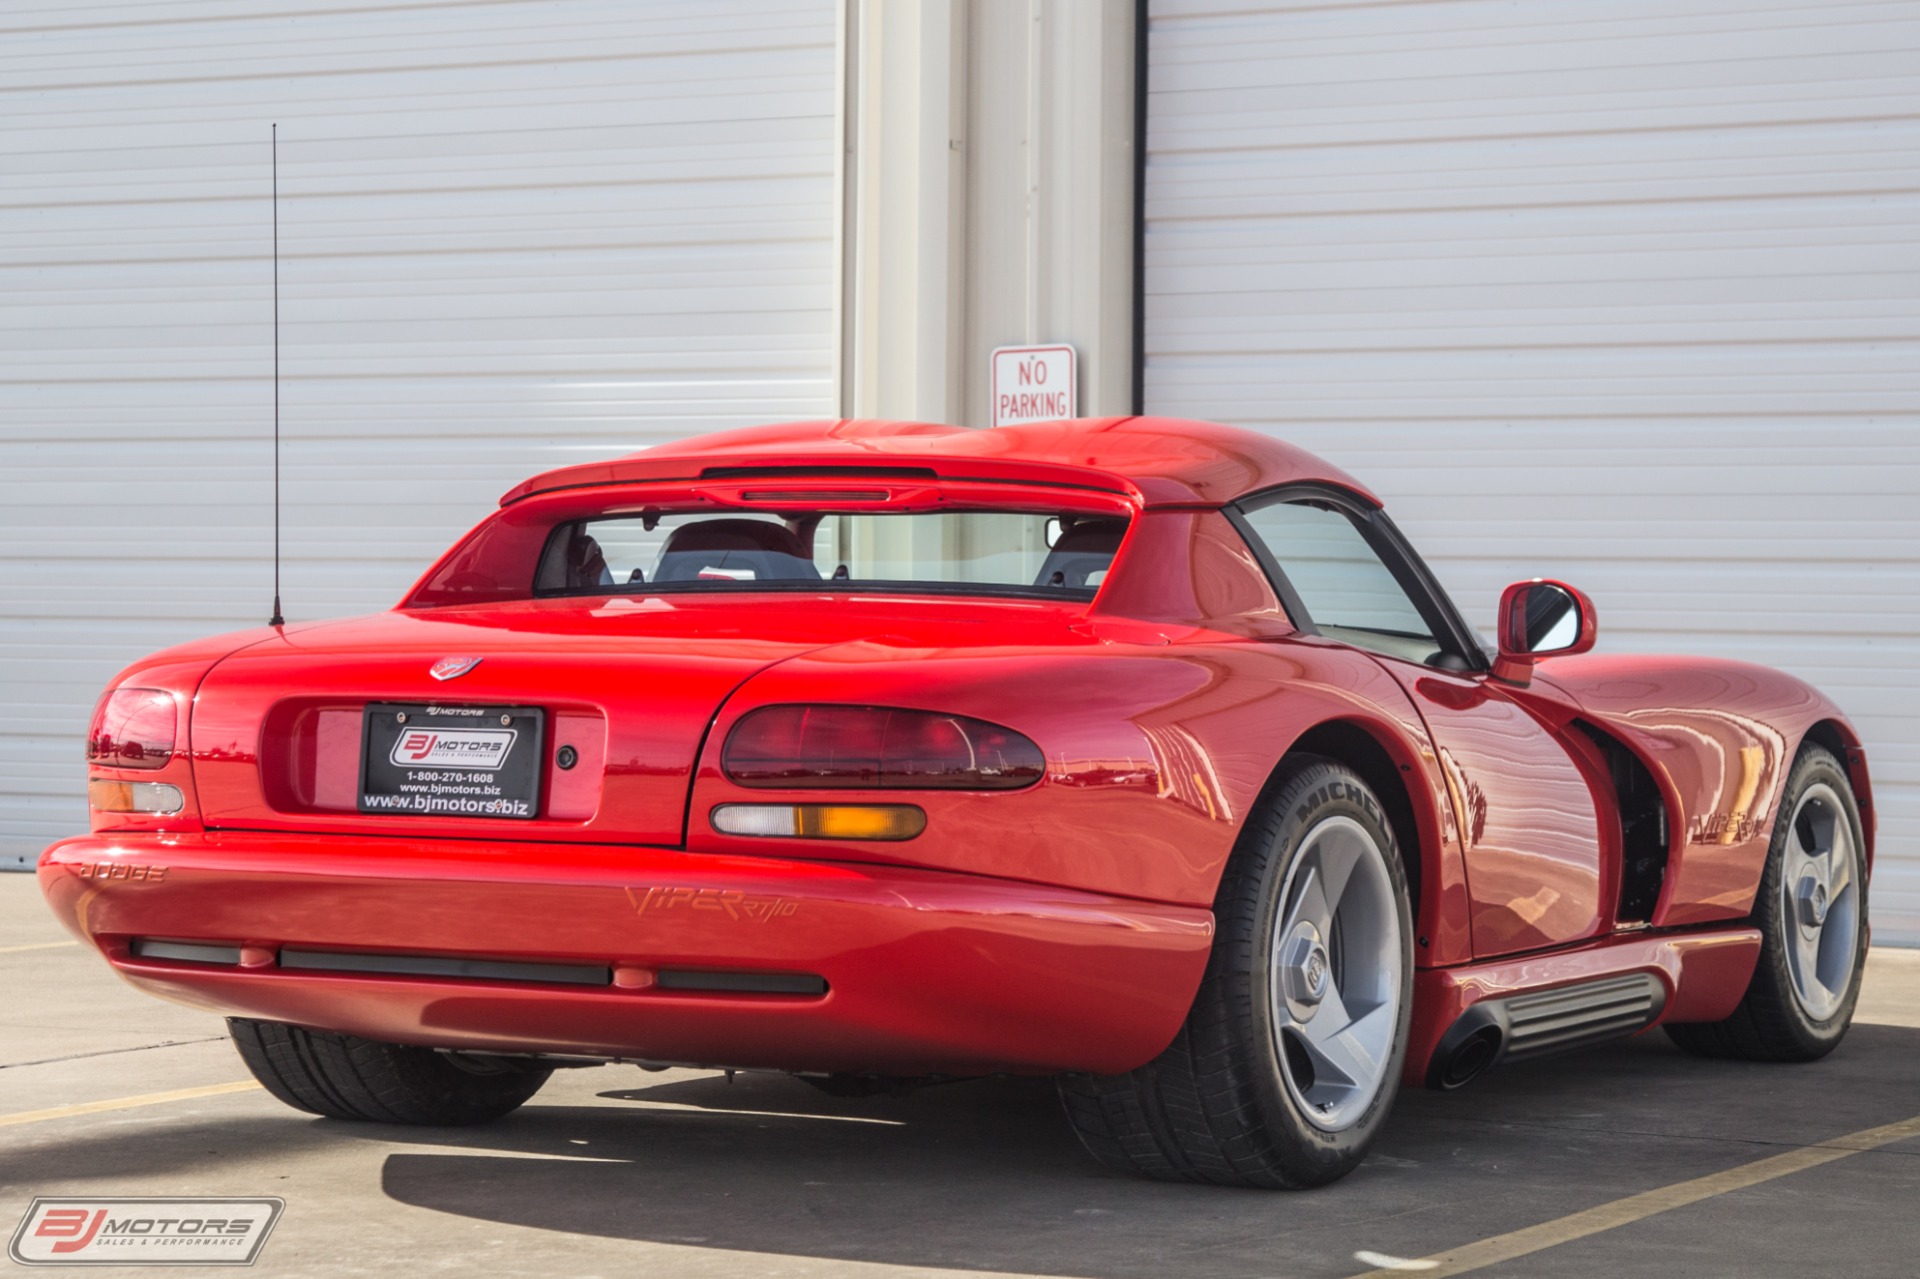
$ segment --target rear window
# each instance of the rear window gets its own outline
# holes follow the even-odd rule
[[[1088,515],[979,510],[935,513],[846,513],[668,512],[602,517],[560,525],[549,537],[539,562],[534,591],[539,596],[674,591],[738,591],[841,589],[1031,594],[1091,598],[1104,579],[1127,526],[1125,519]]]

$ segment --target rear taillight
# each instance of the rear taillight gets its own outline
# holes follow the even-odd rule
[[[87,747],[87,761],[91,766],[133,769],[159,769],[169,761],[175,749],[177,725],[175,701],[171,693],[154,689],[120,688],[109,693],[98,706],[90,730]]]
[[[743,717],[728,736],[721,761],[727,777],[741,786],[767,788],[1010,790],[1035,784],[1044,774],[1045,760],[1037,744],[1013,730],[968,717],[913,710],[835,705],[792,705],[761,708]]]

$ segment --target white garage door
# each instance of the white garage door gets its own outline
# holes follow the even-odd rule
[[[1920,942],[1920,207],[1920,4],[1776,0],[1451,0],[1406,4],[1194,0],[1151,5],[1145,333],[1147,409],[1231,421],[1284,435],[1350,468],[1374,486],[1474,618],[1489,626],[1498,588],[1519,576],[1564,575],[1597,597],[1603,647],[1724,654],[1776,665],[1813,680],[1846,707],[1868,743],[1883,822],[1873,915],[1878,940]]]
[[[265,621],[271,598],[269,121],[280,123],[286,614],[293,620],[387,608],[431,558],[529,472],[709,429],[832,412],[835,0],[484,3],[393,6],[331,0],[272,16],[227,0],[12,6],[0,18],[0,721],[0,863],[26,864],[51,838],[85,828],[81,736],[96,692],[121,664],[168,642]]]

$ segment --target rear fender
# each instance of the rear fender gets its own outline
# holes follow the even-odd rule
[[[122,688],[149,688],[167,693],[175,703],[176,750],[162,768],[139,770],[86,765],[87,777],[107,780],[171,785],[182,791],[183,803],[179,812],[165,815],[90,811],[91,829],[96,833],[113,831],[196,832],[202,829],[200,799],[195,770],[191,720],[196,696],[208,673],[224,659],[251,646],[305,629],[301,627],[264,627],[190,641],[149,655],[123,669],[107,685],[106,692]]]

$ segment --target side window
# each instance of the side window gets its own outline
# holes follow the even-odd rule
[[[1333,506],[1306,499],[1271,503],[1243,512],[1248,526],[1279,567],[1317,629],[1326,636],[1355,646],[1413,662],[1427,662],[1442,647],[1420,610],[1348,514]]]

